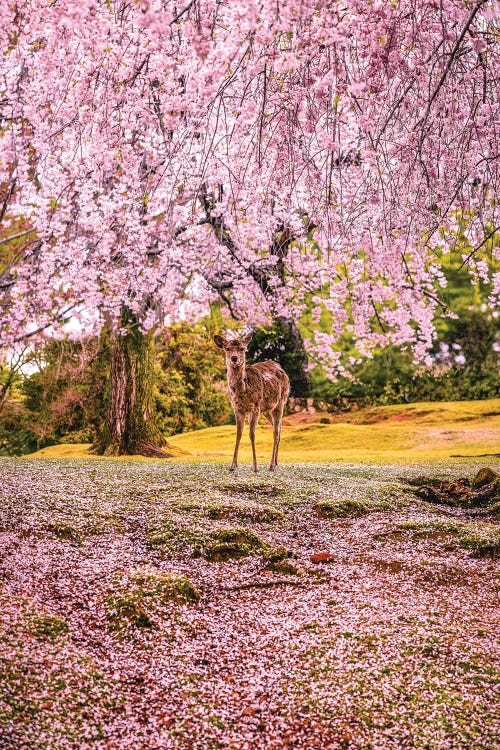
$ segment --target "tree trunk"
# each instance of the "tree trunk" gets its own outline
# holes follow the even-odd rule
[[[140,455],[165,458],[173,455],[159,448],[163,441],[155,422],[154,398],[153,394],[154,378],[154,336],[152,332],[145,334],[132,324],[125,335],[115,335],[111,349],[110,396],[107,422],[101,441],[101,450],[106,456],[129,455]]]

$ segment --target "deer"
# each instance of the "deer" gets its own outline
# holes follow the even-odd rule
[[[250,365],[246,364],[246,352],[252,337],[252,332],[236,334],[226,333],[213,336],[214,341],[218,348],[225,350],[228,383],[230,399],[234,410],[236,423],[236,442],[230,471],[236,471],[238,464],[238,453],[246,415],[248,414],[249,430],[252,449],[254,473],[258,471],[255,443],[255,431],[261,413],[271,422],[273,429],[273,449],[269,470],[274,471],[277,466],[278,449],[280,441],[283,414],[290,390],[290,380],[280,365],[273,361],[267,360]]]

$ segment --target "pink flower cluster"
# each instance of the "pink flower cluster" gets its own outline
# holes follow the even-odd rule
[[[326,0],[221,2],[197,0],[182,7],[170,0],[146,0],[125,5],[120,2],[23,0],[1,6],[0,26],[2,122],[0,132],[3,238],[17,234],[19,223],[34,231],[1,262],[2,345],[74,315],[86,331],[119,319],[123,304],[139,315],[147,329],[160,319],[199,312],[213,296],[222,296],[236,316],[259,322],[283,313],[300,317],[312,298],[331,322],[331,330],[310,343],[320,358],[331,362],[332,345],[347,331],[367,354],[377,343],[409,343],[422,358],[431,342],[442,277],[441,259],[457,248],[475,277],[492,283],[491,302],[497,304],[500,290],[495,233],[498,229],[499,129],[499,3],[495,0],[456,1],[406,0],[396,3],[349,0],[339,5]]]

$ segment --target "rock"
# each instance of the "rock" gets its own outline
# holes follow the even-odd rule
[[[310,560],[313,563],[319,564],[320,563],[326,563],[334,561],[335,557],[331,553],[325,552],[317,553],[311,555]]]
[[[488,467],[483,467],[485,468],[480,469],[472,481],[472,485],[474,489],[478,489],[484,486],[500,480],[500,474]]]

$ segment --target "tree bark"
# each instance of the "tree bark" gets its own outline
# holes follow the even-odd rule
[[[124,335],[115,334],[111,347],[110,392],[108,416],[106,426],[100,442],[101,451],[107,456],[130,455],[142,455],[152,457],[165,458],[174,455],[160,448],[163,441],[155,422],[154,396],[153,392],[154,380],[154,336],[152,332],[144,334],[135,325],[131,325]]]

